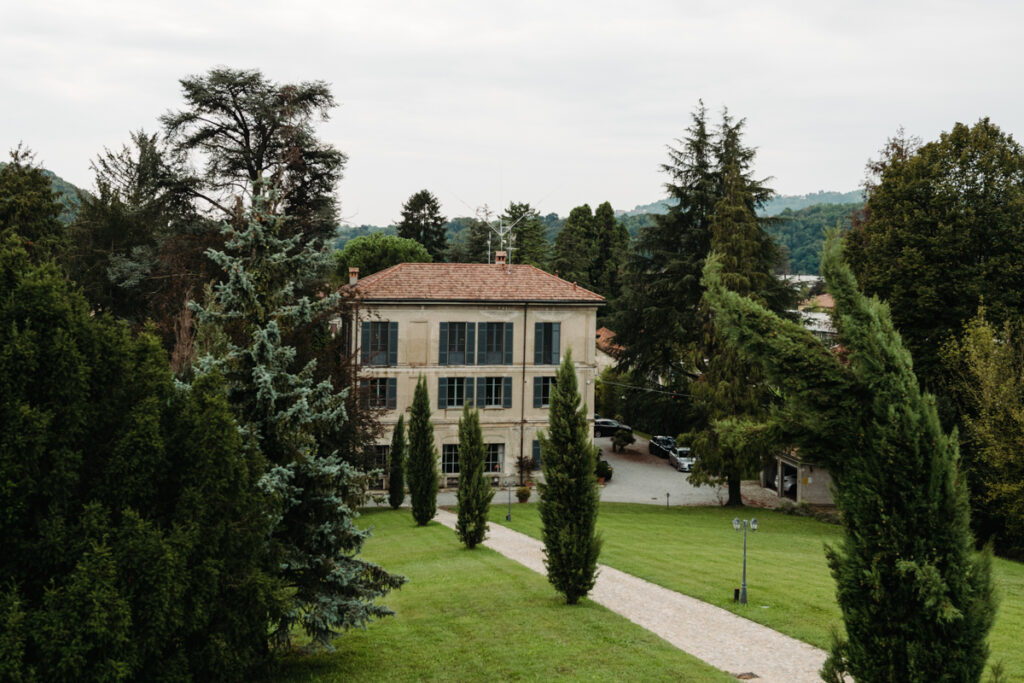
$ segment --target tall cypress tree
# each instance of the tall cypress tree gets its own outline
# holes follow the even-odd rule
[[[725,337],[738,348],[745,362],[761,365],[767,379],[786,399],[773,409],[767,422],[739,419],[722,421],[722,435],[735,443],[776,443],[799,447],[802,455],[828,466],[846,534],[840,545],[826,549],[845,625],[846,639],[837,638],[822,673],[826,680],[841,681],[843,673],[864,681],[979,680],[988,654],[986,638],[994,617],[989,551],[974,554],[964,476],[958,476],[958,437],[942,431],[933,397],[921,391],[908,353],[895,329],[888,306],[861,293],[848,266],[843,263],[836,234],[827,243],[822,273],[836,302],[836,318],[843,355],[832,353],[799,324],[783,320],[757,302],[725,288],[719,263],[711,262],[706,272],[707,297]]]
[[[289,597],[271,617],[277,642],[288,642],[293,625],[300,625],[318,643],[326,645],[337,632],[392,613],[374,601],[405,581],[357,557],[369,532],[355,526],[356,512],[348,504],[352,488],[357,487],[360,475],[336,450],[328,450],[321,441],[345,420],[345,393],[336,391],[329,380],[314,382],[315,360],[295,368],[296,349],[282,342],[285,335],[338,305],[337,294],[314,299],[296,296],[296,290],[325,272],[328,254],[286,227],[287,218],[274,212],[275,193],[259,194],[243,227],[225,224],[225,250],[207,252],[228,276],[215,288],[215,306],[195,306],[202,324],[218,326],[232,336],[225,356],[200,358],[200,369],[219,368],[228,381],[230,401],[252,451],[265,457],[268,465],[257,484],[273,509],[273,529],[268,539],[271,571],[291,589]]]
[[[591,264],[589,277],[591,288],[610,301],[617,299],[621,295],[622,281],[622,268],[629,254],[629,233],[625,226],[617,219],[610,202],[603,202],[595,211],[593,222],[594,230],[594,257]]]
[[[405,484],[404,475],[407,446],[405,432],[404,415],[400,415],[393,432],[389,456],[389,478],[388,482],[389,494],[389,504],[394,509],[398,509],[404,500],[405,494]]]
[[[460,475],[457,492],[457,516],[456,533],[460,539],[470,550],[483,541],[488,530],[487,517],[489,505],[495,492],[483,477],[486,454],[479,418],[479,411],[470,409],[467,403],[459,422],[459,442],[458,446]]]
[[[433,426],[430,420],[430,402],[425,377],[421,375],[418,380],[411,409],[409,431],[409,451],[407,463],[407,476],[413,517],[419,526],[426,526],[436,513],[436,503],[438,487],[437,454],[433,436]]]
[[[549,581],[566,599],[567,604],[575,604],[592,589],[596,578],[597,562],[602,542],[596,531],[599,495],[595,471],[597,451],[590,438],[585,406],[581,407],[576,374],[570,349],[560,366],[551,395],[548,433],[540,433],[544,482],[540,486],[539,508]]]

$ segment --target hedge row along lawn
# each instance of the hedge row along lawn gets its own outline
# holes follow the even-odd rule
[[[829,649],[832,628],[842,630],[841,616],[834,595],[835,587],[822,550],[825,543],[838,543],[842,535],[841,527],[806,518],[756,508],[676,507],[613,503],[602,503],[597,525],[604,542],[599,562],[726,609],[818,647]],[[990,639],[990,664],[1002,661],[1004,672],[1013,680],[1024,680],[1024,650],[1019,639],[1024,630],[1024,565],[997,558],[992,565],[999,607]],[[511,523],[505,523],[506,507],[492,506],[490,520],[540,539],[540,523],[535,504],[513,504]],[[734,531],[730,521],[735,517],[759,519],[759,531],[748,532],[747,567],[748,605],[733,603],[733,590],[741,585],[743,533]]]
[[[363,511],[360,526],[373,526],[373,536],[366,544],[363,556],[409,578],[409,583],[384,601],[397,615],[370,625],[366,630],[351,630],[334,641],[337,652],[288,656],[274,680],[290,681],[520,680],[730,681],[735,679],[684,653],[653,634],[587,599],[570,608],[547,582],[546,578],[488,549],[465,550],[453,531],[433,521],[426,527],[416,527],[408,509]]]

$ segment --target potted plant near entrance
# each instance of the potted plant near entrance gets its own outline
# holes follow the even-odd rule
[[[523,503],[527,502],[530,497],[531,493],[531,489],[527,486],[521,486],[516,489],[516,496],[519,502]]]

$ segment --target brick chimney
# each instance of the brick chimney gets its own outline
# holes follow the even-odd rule
[[[505,251],[496,251],[495,254],[495,263],[499,265],[506,265],[506,257],[507,255]]]
[[[348,271],[349,273],[349,285],[354,285],[358,282],[359,268],[357,267],[349,267]]]

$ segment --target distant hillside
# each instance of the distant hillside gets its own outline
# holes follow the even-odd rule
[[[818,274],[825,231],[835,227],[845,230],[851,226],[851,214],[864,204],[858,202],[838,204],[818,204],[796,210],[786,209],[766,225],[766,230],[787,252],[790,273],[798,274]]]
[[[72,222],[80,205],[79,194],[79,188],[66,181],[47,169],[43,169],[43,173],[50,179],[52,189],[58,194],[58,200],[63,208],[59,218],[62,223],[66,225]],[[0,170],[8,164],[5,162],[0,162]]]
[[[788,209],[794,211],[820,204],[833,204],[862,203],[862,197],[860,189],[848,192],[821,191],[802,195],[777,195],[763,206],[759,213],[764,216],[775,216]],[[674,201],[666,199],[645,205],[640,205],[621,215],[628,216],[640,216],[648,214],[665,214]]]

